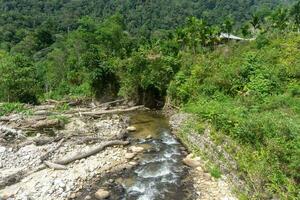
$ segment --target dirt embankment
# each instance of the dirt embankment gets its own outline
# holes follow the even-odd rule
[[[49,199],[72,199],[81,195],[81,191],[89,181],[106,173],[121,170],[129,167],[134,162],[129,162],[130,158],[127,156],[130,152],[126,138],[128,120],[126,116],[118,113],[124,113],[143,108],[141,107],[135,107],[119,106],[110,108],[110,104],[105,104],[97,105],[93,104],[85,105],[77,105],[63,111],[59,110],[56,101],[54,104],[50,104],[34,107],[30,107],[28,114],[11,114],[0,118],[0,199],[42,199],[40,200]]]
[[[202,153],[196,155],[190,154],[183,160],[184,163],[191,167],[189,175],[193,182],[193,190],[196,194],[196,199],[199,200],[235,200],[237,199],[233,193],[234,185],[232,185],[232,179],[230,180],[228,179],[233,177],[235,178],[237,177],[233,175],[228,173],[224,173],[218,178],[212,176],[212,172],[210,169],[209,163],[212,164],[222,164],[218,157],[221,154],[227,158],[232,161],[227,153],[221,147],[217,145],[211,140],[209,131],[211,130],[207,127],[203,134],[196,133],[193,129],[187,128],[185,126],[194,119],[194,116],[189,114],[183,113],[179,113],[171,115],[170,120],[170,125],[173,131],[182,142],[187,148],[187,149],[192,152],[194,151]],[[225,172],[222,167],[222,172]]]

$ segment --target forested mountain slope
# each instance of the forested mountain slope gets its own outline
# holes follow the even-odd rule
[[[233,141],[233,146],[227,149],[237,163],[240,174],[248,184],[245,195],[251,199],[299,199],[300,183],[299,167],[300,137],[300,50],[300,1],[267,11],[264,7],[272,7],[285,2],[279,1],[152,1],[101,1],[91,0],[81,1],[67,0],[27,1],[23,0],[7,1],[1,0],[0,32],[0,101],[6,102],[0,106],[0,115],[23,109],[23,103],[38,104],[46,99],[83,98],[97,98],[103,101],[119,98],[123,98],[130,102],[158,107],[164,104],[175,107],[179,107],[199,117],[198,121],[192,125],[201,134],[206,123],[210,123],[214,129],[216,141],[222,142],[224,138]],[[220,38],[221,31],[228,33],[239,33],[255,40],[235,41]],[[190,15],[197,16],[185,18]]]
[[[225,17],[231,16],[240,23],[250,18],[251,14],[258,10],[262,10],[271,9],[278,5],[293,1],[294,0],[204,0],[200,1],[188,0],[183,1],[179,0],[153,0],[149,1],[139,0],[99,0],[11,0],[0,0],[0,11],[1,15],[0,22],[0,43],[2,43],[2,47],[8,48],[22,40],[29,32],[38,28],[50,30],[51,33],[66,32],[78,27],[77,20],[83,16],[89,15],[100,20],[118,12],[124,16],[124,20],[130,32],[135,33],[139,33],[149,36],[154,30],[174,28],[183,24],[187,16],[194,16],[205,19],[211,23],[222,23]]]

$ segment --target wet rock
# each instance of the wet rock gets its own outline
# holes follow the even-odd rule
[[[132,126],[129,126],[129,128],[128,126],[126,130],[130,132],[132,132],[136,131],[136,127]]]
[[[193,154],[189,154],[186,158],[183,159],[183,163],[186,164],[186,165],[191,167],[194,168],[201,166],[200,158],[198,157],[193,158]]]
[[[103,189],[99,189],[95,194],[96,199],[102,200],[108,198],[110,196],[110,192],[107,191]]]

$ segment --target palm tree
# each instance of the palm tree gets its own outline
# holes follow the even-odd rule
[[[233,30],[234,22],[232,18],[231,17],[227,17],[224,22],[223,24],[223,28],[225,32],[229,35],[232,31]]]
[[[278,9],[274,11],[271,17],[272,17],[273,25],[274,28],[278,28],[280,30],[284,30],[288,25],[288,10],[285,8],[278,8]]]
[[[261,20],[260,16],[256,13],[254,15],[253,13],[251,20],[250,19],[250,23],[253,27],[255,31],[256,30],[259,29],[261,24]]]

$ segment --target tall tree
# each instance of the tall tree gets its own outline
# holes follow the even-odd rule
[[[227,17],[223,23],[222,25],[223,29],[223,31],[225,31],[228,35],[232,32],[234,24],[234,22],[232,18],[231,17]]]
[[[36,71],[32,63],[29,59],[25,57],[20,55],[14,56],[7,56],[1,59],[0,66],[0,99],[3,101],[9,101],[7,102],[15,101],[19,101],[25,103],[37,103],[38,87],[37,79],[36,75]]]
[[[271,25],[275,28],[278,28],[280,30],[284,30],[288,25],[289,18],[288,17],[288,9],[286,8],[279,8],[277,9],[273,12],[271,16],[272,22],[273,24]]]

